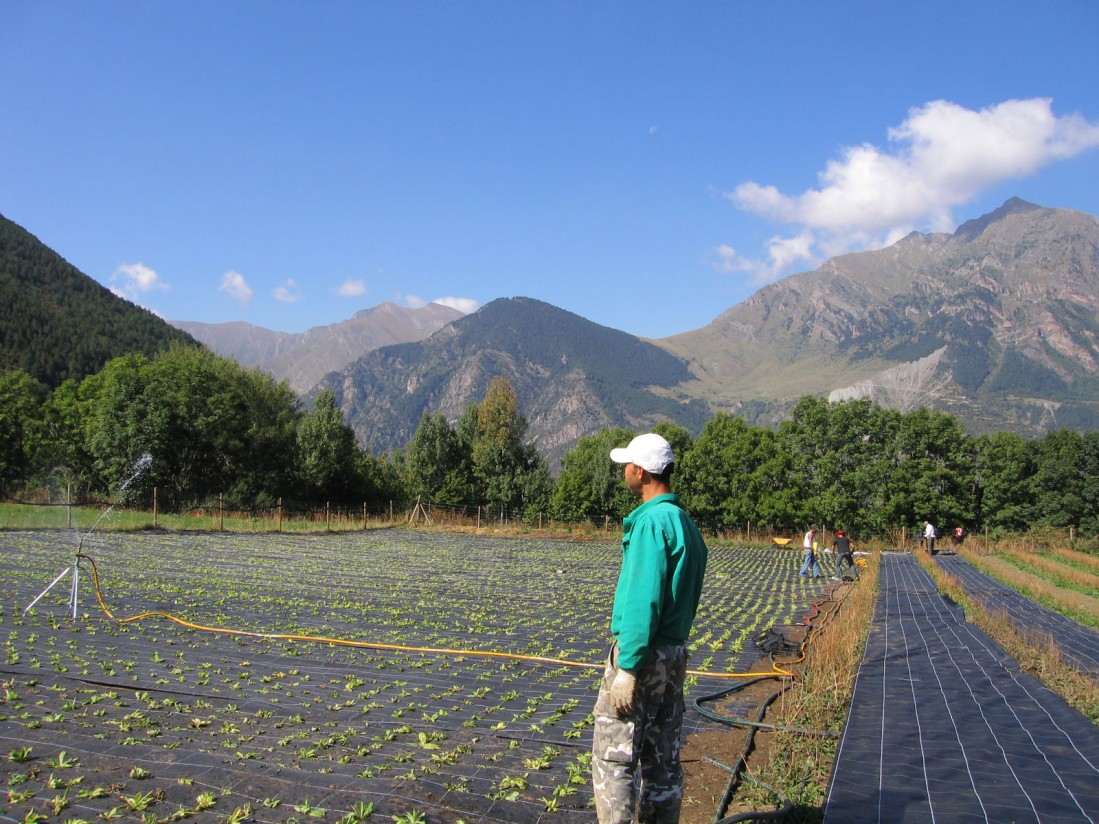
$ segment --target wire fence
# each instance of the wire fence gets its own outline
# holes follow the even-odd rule
[[[575,535],[615,538],[621,529],[621,518],[611,514],[585,519],[553,518],[542,509],[524,510],[497,506],[449,504],[419,498],[411,503],[400,500],[319,503],[288,497],[263,500],[242,500],[221,492],[178,504],[162,506],[163,499],[155,488],[145,495],[130,495],[123,503],[93,496],[78,497],[65,490],[38,489],[0,503],[0,529],[58,528],[151,529],[244,532],[352,531],[396,525],[418,525],[462,529],[545,530]],[[741,545],[770,545],[799,551],[805,525],[750,522],[720,522],[696,518],[699,527],[708,538]],[[1082,545],[1076,527],[1035,527],[1014,538],[1033,548]],[[891,529],[871,541],[854,539],[865,548],[921,548],[922,528],[915,526]],[[967,542],[985,548],[1004,540],[1004,536],[990,536],[987,531],[966,537]],[[830,547],[833,534],[827,523],[818,534],[819,548]],[[943,539],[944,546],[950,544],[949,536]]]
[[[94,523],[106,529],[177,529],[262,532],[299,531],[347,531],[393,525],[410,524],[466,529],[550,530],[572,534],[605,534],[611,538],[621,531],[621,518],[610,514],[588,519],[565,519],[552,517],[542,510],[532,511],[485,505],[453,505],[419,498],[413,503],[396,500],[317,503],[282,497],[269,501],[241,501],[219,492],[169,509],[163,507],[155,488],[146,496],[133,498],[121,503],[90,497],[69,500],[65,496],[41,492],[21,498],[10,498],[0,508],[0,528],[89,528]],[[729,542],[786,545],[785,540],[800,534],[797,527],[750,523],[698,523],[704,534]]]

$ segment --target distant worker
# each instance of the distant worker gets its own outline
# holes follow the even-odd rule
[[[624,448],[611,449],[610,458],[623,466],[623,476],[629,491],[643,501],[623,520],[622,563],[615,594],[610,627],[613,638],[594,712],[592,779],[599,824],[623,824],[637,822],[679,822],[682,805],[684,772],[680,760],[687,654],[686,643],[700,598],[708,551],[698,528],[668,486],[675,462],[671,445],[658,434],[650,433],[636,437]]]
[[[835,532],[834,547],[836,555],[836,571],[838,576],[845,577],[850,572],[855,579],[859,579],[859,573],[854,561],[850,539],[847,535],[844,530],[840,529]],[[844,565],[846,568],[840,571]]]
[[[799,576],[806,576],[812,567],[813,578],[822,578],[823,574],[816,555],[816,534],[819,527],[813,523],[803,537],[803,552],[804,550],[803,563],[799,572]]]
[[[925,523],[924,534],[923,536],[927,546],[928,552],[932,555],[936,555],[935,544],[937,535],[935,527],[930,520],[926,520]]]
[[[961,526],[956,526],[952,535],[952,541],[955,548],[961,545],[967,534],[966,530]]]

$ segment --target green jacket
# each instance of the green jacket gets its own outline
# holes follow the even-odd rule
[[[644,662],[652,646],[684,643],[688,637],[700,597],[708,552],[698,528],[680,504],[677,495],[669,494],[653,498],[637,507],[623,520],[623,562],[616,590],[610,629],[619,643],[618,667],[635,672]]]

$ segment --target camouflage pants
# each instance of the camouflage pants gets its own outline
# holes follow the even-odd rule
[[[594,712],[595,720],[592,768],[594,796],[600,824],[626,824],[633,821],[636,805],[638,822],[678,822],[682,803],[683,773],[679,758],[684,707],[683,691],[687,657],[685,645],[655,647],[637,674],[636,707],[633,717],[618,718],[606,694],[616,673],[617,647],[612,645]]]

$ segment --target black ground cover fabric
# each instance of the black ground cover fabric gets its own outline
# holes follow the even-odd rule
[[[363,533],[304,535],[24,532],[0,533],[0,771],[9,791],[0,797],[0,817],[23,821],[32,813],[57,821],[198,815],[259,821],[350,820],[359,804],[374,804],[373,821],[416,812],[431,822],[591,821],[588,756],[599,669],[476,655],[480,650],[598,664],[603,658],[619,555],[615,542],[588,543],[384,530]],[[750,640],[774,624],[800,624],[825,587],[797,576],[800,552],[712,549],[707,581],[692,640],[691,668],[714,673],[744,671],[762,655]],[[193,624],[267,635],[301,633],[331,640],[309,641],[205,632],[156,617],[122,625],[108,619],[95,603],[87,561],[82,563],[78,621],[68,617],[69,579],[64,579],[26,616],[22,611],[72,559],[80,537],[85,552],[95,559],[107,605],[117,619],[149,610],[168,612]],[[701,674],[691,679],[687,697],[715,692],[732,682]],[[346,646],[337,640],[457,650],[441,653]],[[686,732],[727,730],[688,709]]]
[[[885,554],[881,560],[881,589],[864,657],[858,673],[851,711],[842,739],[825,808],[824,824],[956,822],[1036,822],[1062,824],[1099,821],[1099,728],[1028,674],[985,634],[965,621],[960,609],[940,596],[931,578],[909,554]]]
[[[1085,626],[1035,602],[973,567],[968,561],[959,556],[938,556],[936,560],[943,570],[956,577],[968,594],[994,613],[1004,613],[1017,631],[1033,643],[1040,645],[1047,638],[1054,640],[1066,663],[1086,673],[1099,676],[1099,631]]]

